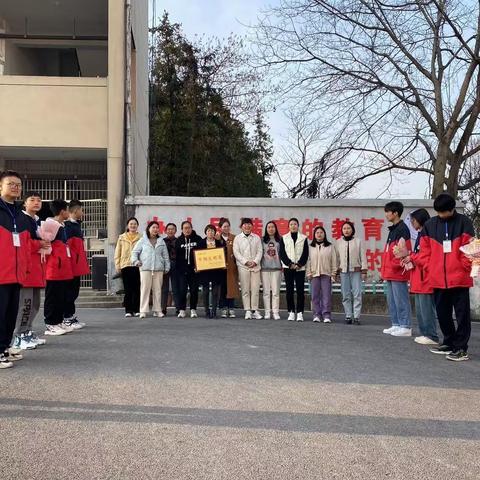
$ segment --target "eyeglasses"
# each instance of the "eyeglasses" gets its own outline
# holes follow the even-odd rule
[[[22,187],[22,183],[21,183],[10,182],[6,184],[8,187],[13,188],[20,188]]]

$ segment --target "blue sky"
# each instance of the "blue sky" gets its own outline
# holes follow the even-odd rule
[[[246,25],[254,25],[261,12],[269,7],[280,3],[280,0],[156,0],[157,17],[161,16],[164,10],[168,11],[173,22],[181,23],[186,36],[191,39],[196,35],[216,36],[220,38],[226,37],[231,33],[242,35],[246,34]],[[425,193],[426,179],[423,175],[415,174],[404,178],[404,182],[397,184],[391,191],[391,195],[401,198],[423,198]],[[284,143],[287,133],[286,120],[280,111],[267,118],[276,151]],[[388,177],[375,177],[361,184],[354,196],[360,198],[366,198],[371,197],[372,193],[383,189]]]

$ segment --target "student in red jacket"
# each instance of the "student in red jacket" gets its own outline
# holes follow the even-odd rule
[[[15,204],[15,200],[19,198],[21,194],[22,181],[18,173],[11,171],[7,171],[0,174],[0,248],[1,252],[0,285],[0,369],[13,367],[12,361],[21,359],[20,350],[9,348],[11,343],[18,311],[20,289],[26,278],[30,260],[29,255],[29,247],[30,234],[25,216]]]
[[[69,218],[65,223],[65,231],[68,245],[70,250],[73,278],[69,283],[67,290],[67,295],[64,313],[64,323],[72,327],[77,330],[84,327],[85,323],[79,322],[75,314],[76,310],[75,306],[75,302],[79,296],[81,276],[90,274],[90,270],[84,245],[84,237],[81,225],[84,216],[82,203],[78,200],[72,200],[69,204]]]
[[[444,337],[443,344],[430,350],[433,353],[445,355],[448,360],[457,361],[469,360],[467,352],[471,329],[469,288],[473,286],[473,281],[470,275],[471,269],[471,261],[461,252],[460,248],[472,240],[474,233],[472,222],[464,215],[458,213],[455,208],[456,204],[455,199],[447,193],[442,193],[434,200],[434,209],[438,214],[425,224],[423,235],[420,242],[420,253],[418,262],[428,270],[430,282],[434,290],[434,295],[438,319]],[[453,319],[453,311],[455,311],[457,328]]]
[[[45,287],[45,264],[42,260],[40,249],[50,247],[50,242],[43,241],[38,236],[37,232],[39,225],[39,220],[37,213],[42,209],[42,199],[40,193],[31,191],[26,194],[24,198],[24,208],[23,212],[29,225],[30,235],[30,266],[27,276],[20,293],[19,311],[17,317],[16,325],[13,342],[13,347],[25,350],[33,349],[46,343],[44,339],[40,339],[33,331],[33,323],[38,314],[40,307],[41,290]]]
[[[404,259],[403,263],[406,265],[410,261],[414,268],[411,270],[410,285],[410,292],[414,294],[415,300],[415,307],[418,326],[420,332],[420,336],[415,338],[415,342],[424,345],[437,345],[439,340],[437,332],[437,318],[432,286],[429,278],[428,269],[421,266],[417,261],[420,254],[420,243],[424,233],[423,229],[426,222],[430,219],[430,215],[426,209],[422,208],[410,213],[411,222],[414,229],[417,230],[418,234],[412,254]]]
[[[391,327],[383,330],[383,333],[401,337],[407,336],[411,336],[411,310],[408,287],[408,282],[411,274],[401,265],[401,259],[396,256],[395,251],[399,244],[404,242],[407,252],[411,251],[410,231],[401,218],[404,208],[402,203],[397,201],[393,201],[386,204],[384,208],[386,219],[392,224],[389,228],[389,232],[386,245],[382,258],[381,277],[386,283],[386,291],[388,307],[392,325]]]
[[[69,215],[67,203],[64,200],[58,199],[50,202],[50,209],[54,215],[53,220],[59,223],[58,233],[51,246],[52,250],[51,254],[47,257],[46,272],[46,283],[44,307],[44,311],[46,328],[45,335],[49,335],[58,336],[74,330],[71,326],[64,323],[63,318],[69,283],[73,278],[71,258],[71,251],[67,244],[67,239],[64,225],[64,221],[68,219]]]

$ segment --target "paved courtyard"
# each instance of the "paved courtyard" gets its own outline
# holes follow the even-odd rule
[[[0,469],[3,478],[53,479],[266,479],[480,479],[480,324],[474,324],[471,345],[472,361],[458,364],[437,357],[411,339],[390,337],[380,333],[387,321],[384,317],[368,317],[362,326],[348,326],[339,322],[329,325],[306,322],[187,319],[125,319],[121,310],[80,310],[89,328],[61,337],[49,338],[47,345],[27,354],[14,368],[0,372]]]

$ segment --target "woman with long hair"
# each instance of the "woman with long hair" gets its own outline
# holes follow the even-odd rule
[[[273,314],[275,321],[280,319],[279,309],[280,305],[280,290],[282,274],[282,264],[280,258],[280,251],[281,237],[278,232],[277,226],[274,221],[269,221],[266,225],[263,240],[263,254],[261,266],[261,272],[263,292],[263,296],[265,313],[264,318],[269,320]]]

